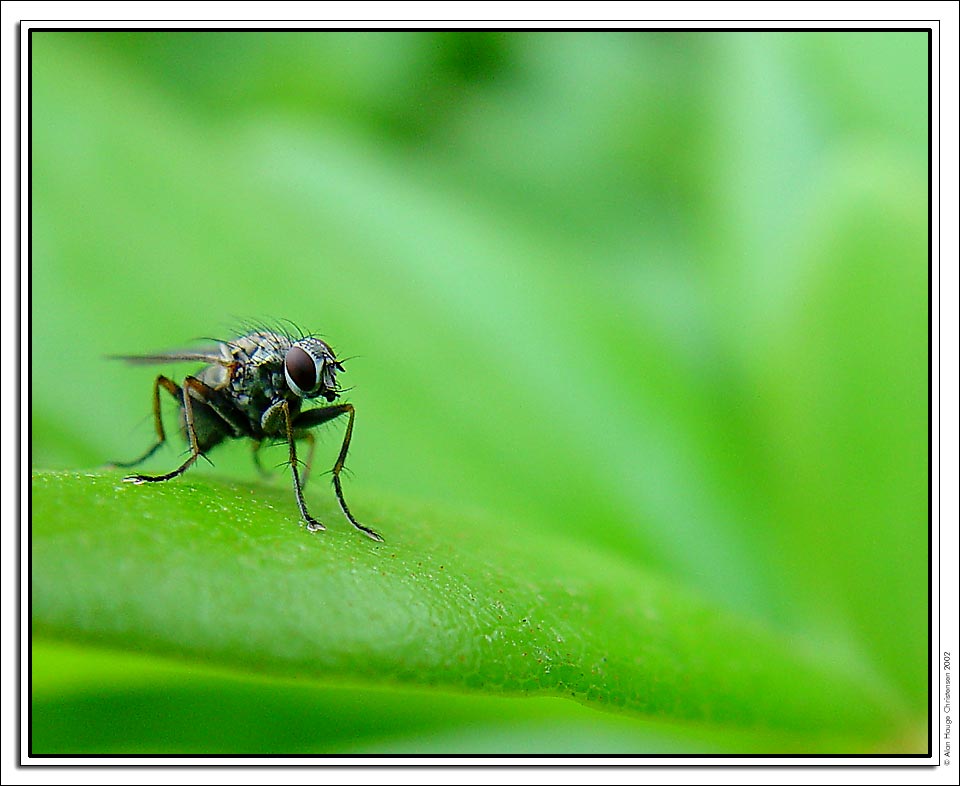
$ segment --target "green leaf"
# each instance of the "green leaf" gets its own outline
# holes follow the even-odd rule
[[[75,469],[138,454],[153,436],[149,394],[156,370],[109,362],[105,356],[185,346],[193,336],[233,336],[235,318],[286,317],[329,338],[346,358],[359,417],[350,458],[350,504],[388,539],[378,547],[348,527],[322,485],[309,489],[309,505],[331,530],[310,536],[299,527],[288,479],[251,487],[210,482],[204,465],[168,486],[132,489],[113,475],[38,475],[34,514],[33,746],[64,752],[924,752],[929,680],[927,505],[927,33],[613,34],[31,33],[31,469]],[[255,479],[244,444],[217,449],[215,478]],[[318,429],[318,468],[332,465],[342,431]],[[163,399],[169,430],[176,422],[175,401]],[[144,469],[170,469],[169,452]],[[444,509],[391,502],[398,495]]]
[[[290,489],[215,482],[197,474],[153,487],[124,484],[119,473],[34,472],[31,576],[33,632],[41,639],[65,641],[169,657],[193,666],[227,668],[250,675],[370,689],[402,686],[502,696],[533,695],[570,697],[593,707],[669,721],[696,721],[732,729],[770,731],[802,738],[875,740],[902,726],[896,707],[878,688],[827,655],[807,652],[793,640],[713,608],[710,603],[616,559],[558,539],[533,538],[510,525],[380,501],[349,488],[356,512],[386,538],[382,545],[370,541],[341,518],[329,489],[310,489],[311,511],[329,526],[326,532],[311,534],[299,525]]]

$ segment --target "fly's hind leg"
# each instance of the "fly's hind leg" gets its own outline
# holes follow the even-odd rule
[[[125,477],[123,481],[138,484],[167,481],[183,474],[201,455],[194,416],[193,400],[206,404],[215,413],[236,433],[237,425],[225,417],[219,406],[215,403],[216,391],[194,377],[189,376],[185,378],[179,398],[183,407],[185,429],[189,445],[190,455],[177,469],[162,475],[133,475]]]
[[[167,440],[162,420],[160,402],[160,388],[167,390],[180,404],[181,400],[181,388],[168,378],[159,374],[153,384],[153,407],[155,428],[157,435],[157,441],[141,456],[134,460],[126,462],[112,461],[111,466],[122,468],[129,468],[139,465],[151,457],[161,446]]]

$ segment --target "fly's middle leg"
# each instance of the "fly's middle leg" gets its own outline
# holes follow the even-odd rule
[[[307,443],[308,447],[307,457],[304,463],[304,468],[301,480],[303,488],[307,485],[313,462],[316,444],[316,438],[314,434],[310,432],[306,432],[301,438]]]
[[[254,464],[260,476],[266,478],[271,475],[263,465],[260,458],[260,451],[263,444],[261,440],[254,440],[252,444],[252,456]]]

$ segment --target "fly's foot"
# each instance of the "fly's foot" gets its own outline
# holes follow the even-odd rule
[[[380,543],[384,542],[384,539],[374,530],[361,524],[347,511],[345,511],[349,520],[356,529],[360,531],[369,538]]]
[[[354,527],[362,532],[371,539],[377,542],[384,542],[382,537],[375,531],[361,524],[352,514],[343,496],[339,473],[341,468],[334,468],[333,479],[333,483],[337,499],[340,505],[342,512]]]
[[[304,518],[306,523],[306,527],[309,532],[325,531],[326,527],[318,521],[307,515]]]
[[[123,478],[123,482],[130,483],[136,485],[141,485],[147,483],[164,482],[179,476],[184,472],[181,468],[173,472],[158,476],[144,475],[139,474],[127,476]]]

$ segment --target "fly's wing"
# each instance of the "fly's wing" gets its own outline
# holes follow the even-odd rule
[[[148,365],[182,362],[195,362],[225,366],[230,366],[233,361],[228,352],[220,347],[206,347],[193,350],[174,350],[141,355],[119,355],[107,356],[111,359],[119,360],[138,365]]]

